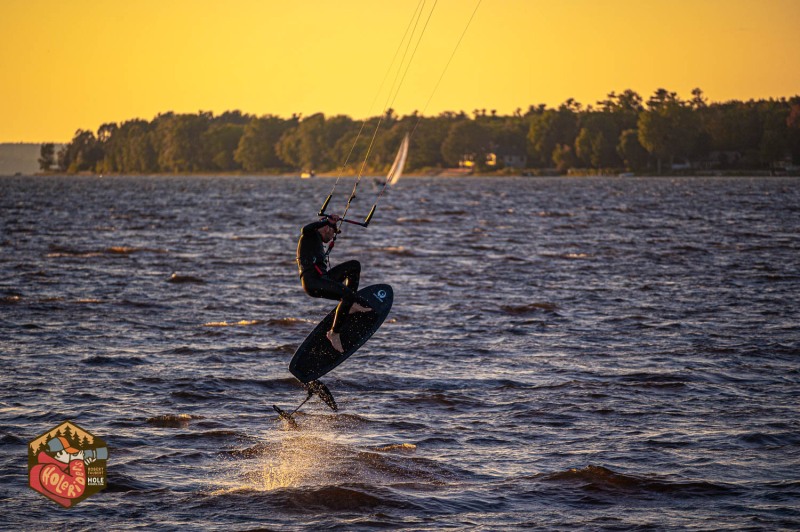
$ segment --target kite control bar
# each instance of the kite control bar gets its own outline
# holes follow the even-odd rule
[[[375,212],[377,204],[372,206],[372,207],[364,222],[360,222],[351,220],[344,218],[340,219],[340,221],[367,228]],[[318,211],[318,216],[328,216],[326,212],[327,207],[332,197],[332,194],[329,194],[319,212]]]

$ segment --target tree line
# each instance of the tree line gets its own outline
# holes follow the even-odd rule
[[[139,119],[101,125],[97,131],[78,130],[72,140],[56,153],[52,144],[41,145],[40,168],[72,173],[83,172],[137,174],[146,173],[242,172],[263,173],[358,171],[368,151],[366,171],[382,173],[390,166],[403,135],[413,130],[406,172],[429,171],[469,164],[481,171],[525,170],[566,172],[576,169],[603,172],[631,171],[662,174],[675,168],[676,161],[690,169],[761,170],[800,165],[800,97],[709,103],[699,88],[692,91],[692,98],[684,100],[675,93],[660,88],[646,101],[633,90],[608,94],[607,98],[587,107],[571,99],[554,109],[539,104],[503,117],[494,111],[446,112],[429,118],[415,113],[400,117],[391,110],[361,122],[344,115],[326,117],[323,113],[285,118],[272,115],[256,116],[232,110],[217,116],[210,112],[191,114],[163,113],[148,121]]]

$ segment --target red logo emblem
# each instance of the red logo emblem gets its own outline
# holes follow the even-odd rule
[[[67,421],[42,434],[29,443],[28,467],[30,487],[64,507],[69,508],[107,487],[107,469],[108,451],[105,441],[72,423]]]

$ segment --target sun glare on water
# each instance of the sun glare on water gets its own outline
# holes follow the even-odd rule
[[[301,413],[296,416],[301,430],[287,430],[283,423],[277,423],[263,434],[261,441],[249,447],[234,451],[230,455],[230,459],[214,472],[210,481],[209,492],[213,496],[245,492],[265,492],[283,489],[334,487],[349,482],[363,482],[375,477],[383,479],[392,470],[395,474],[416,476],[414,462],[405,462],[406,458],[416,453],[417,445],[410,443],[388,443],[372,446],[363,446],[365,435],[357,430],[366,421],[358,416],[342,415],[305,415]],[[401,466],[393,462],[391,457],[404,456]]]
[[[270,491],[283,488],[291,488],[319,482],[324,476],[324,464],[330,456],[326,459],[323,442],[317,438],[300,436],[282,439],[278,442],[258,446],[252,450],[252,454],[246,459],[237,458],[229,463],[216,477],[212,482],[218,488],[211,492],[211,496],[245,491]]]
[[[336,482],[336,469],[347,460],[348,446],[337,442],[342,417],[314,417],[314,423],[300,419],[301,431],[288,431],[280,430],[281,424],[276,425],[267,435],[267,440],[236,454],[234,459],[212,482],[217,488],[211,495],[242,491],[270,491],[283,488],[292,488]]]
[[[309,483],[312,477],[319,479],[320,473],[324,471],[325,462],[322,442],[315,438],[300,437],[296,438],[285,439],[280,443],[276,454],[266,453],[258,458],[260,464],[260,468],[255,468],[249,473],[245,474],[245,481],[248,488],[260,491],[269,491],[280,488],[296,487]]]
[[[264,464],[260,479],[253,479],[261,481],[261,485],[257,487],[259,491],[270,491],[279,488],[283,488],[290,487],[297,484],[298,472],[290,468],[286,468],[284,463],[275,463],[271,462]]]

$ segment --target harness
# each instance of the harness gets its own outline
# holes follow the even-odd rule
[[[312,271],[312,267],[304,267],[300,259],[296,259],[301,271],[300,275],[301,279],[307,272]],[[320,277],[324,276],[326,273],[316,262],[312,263],[313,268]]]

